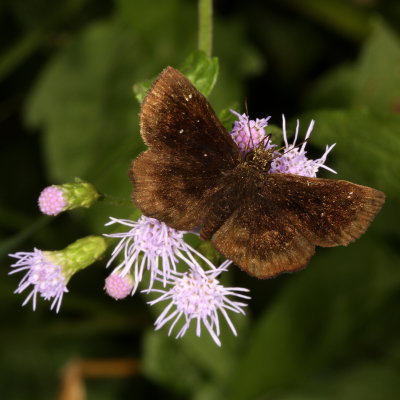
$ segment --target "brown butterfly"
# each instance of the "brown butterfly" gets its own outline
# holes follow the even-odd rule
[[[174,228],[188,231],[199,228],[202,239],[210,239],[217,250],[248,273],[259,278],[269,278],[284,272],[291,272],[305,267],[315,250],[315,246],[329,247],[349,244],[363,234],[384,203],[385,195],[378,190],[346,181],[306,177],[298,175],[268,172],[273,157],[272,152],[260,147],[254,152],[243,158],[236,144],[216,116],[206,98],[176,69],[168,66],[153,84],[143,102],[140,115],[141,136],[149,149],[138,156],[131,166],[131,178],[134,185],[133,200],[145,215],[162,221]]]

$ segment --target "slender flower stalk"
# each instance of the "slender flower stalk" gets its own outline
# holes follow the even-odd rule
[[[114,249],[111,257],[107,264],[107,267],[111,265],[118,256],[122,255],[123,259],[114,270],[122,277],[128,274],[132,274],[134,285],[133,283],[132,295],[137,289],[138,285],[142,280],[145,269],[150,272],[150,281],[149,288],[150,290],[156,277],[162,276],[165,285],[170,274],[176,270],[176,265],[181,259],[190,265],[197,263],[197,258],[201,259],[211,268],[215,268],[213,264],[205,257],[186,243],[183,239],[184,232],[175,230],[164,223],[153,218],[142,216],[136,221],[121,219],[111,218],[106,226],[117,224],[130,228],[128,231],[110,234],[104,236],[121,239]]]
[[[25,274],[14,293],[21,293],[31,287],[31,291],[22,304],[25,305],[32,299],[33,310],[36,310],[37,298],[38,295],[46,300],[52,301],[50,308],[59,311],[64,293],[68,292],[67,284],[72,276],[78,271],[85,268],[94,262],[102,256],[106,249],[106,242],[103,237],[93,236],[89,236],[78,240],[67,247],[63,250],[57,251],[44,251],[36,249],[32,252],[19,252],[8,255],[18,260],[10,267],[14,269],[8,273],[13,274],[24,271]]]
[[[168,334],[170,335],[173,329],[180,320],[183,319],[183,325],[176,336],[176,338],[180,338],[185,334],[194,319],[196,326],[196,335],[200,337],[202,325],[206,328],[212,338],[217,345],[221,347],[221,342],[219,338],[220,332],[219,313],[221,313],[234,335],[237,335],[236,330],[229,316],[227,311],[244,314],[245,303],[231,299],[230,297],[236,297],[242,299],[249,299],[250,297],[240,292],[248,292],[248,289],[237,287],[223,287],[216,278],[225,271],[231,263],[228,259],[217,268],[211,270],[205,271],[201,268],[199,264],[193,265],[188,272],[182,273],[174,271],[167,280],[170,289],[159,290],[155,289],[151,291],[161,293],[160,297],[148,303],[153,305],[163,301],[169,301],[167,306],[155,322],[155,329],[157,330],[164,326],[167,322],[172,321]]]
[[[198,24],[199,24],[198,31],[198,49],[205,52],[207,56],[211,57],[212,51],[213,22],[212,18],[213,14],[213,9],[212,0],[198,0],[198,9],[199,13]]]

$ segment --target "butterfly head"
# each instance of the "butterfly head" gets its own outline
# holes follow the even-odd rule
[[[275,146],[270,145],[270,134],[264,138],[266,139],[257,145],[254,149],[247,152],[244,157],[245,163],[250,166],[260,171],[268,172],[271,168],[271,164],[276,157],[276,153]]]
[[[247,150],[244,156],[244,162],[251,167],[256,169],[260,171],[268,172],[271,168],[272,162],[276,156],[275,153],[276,153],[275,146],[271,144],[271,135],[268,135],[263,138],[264,139],[253,148],[252,149],[250,145],[250,150]]]

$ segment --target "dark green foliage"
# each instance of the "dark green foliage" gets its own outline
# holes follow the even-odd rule
[[[216,2],[213,54],[211,59],[196,51],[197,19],[196,1],[174,0],[94,0],[60,1],[57,6],[44,0],[4,1],[0,7],[0,117],[2,140],[0,148],[1,190],[0,197],[1,325],[0,396],[8,400],[56,398],[59,372],[70,359],[138,358],[143,373],[133,379],[93,379],[88,385],[88,399],[140,399],[157,398],[259,400],[352,400],[397,399],[400,388],[400,256],[399,249],[400,157],[400,12],[397,2],[347,2],[340,0],[308,1]],[[92,182],[100,192],[128,200],[132,189],[127,174],[131,160],[143,149],[138,126],[139,103],[153,78],[168,65],[183,69],[202,92],[208,96],[227,129],[234,122],[229,107],[244,113],[247,99],[251,118],[271,116],[273,142],[279,142],[281,116],[284,112],[292,129],[298,117],[303,135],[311,118],[317,121],[311,138],[310,155],[317,159],[327,144],[338,143],[326,162],[338,172],[337,177],[385,191],[388,201],[365,235],[347,248],[320,249],[305,271],[260,282],[235,269],[223,279],[225,285],[250,287],[252,298],[246,316],[232,316],[239,335],[235,338],[221,318],[221,349],[207,335],[197,338],[192,328],[182,340],[167,337],[168,328],[155,333],[151,327],[162,305],[150,309],[141,294],[118,303],[104,295],[105,259],[71,279],[59,316],[48,310],[48,302],[40,301],[36,312],[20,307],[24,296],[12,294],[21,276],[7,276],[11,262],[6,253],[33,249],[59,250],[83,235],[108,232],[104,225],[109,216],[130,218],[134,208],[100,203],[88,210],[77,210],[54,219],[41,217],[35,203],[42,187],[81,178]],[[217,262],[218,256],[204,242],[201,249]]]

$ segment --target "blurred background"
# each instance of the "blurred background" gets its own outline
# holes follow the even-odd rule
[[[207,337],[195,338],[191,332],[180,341],[167,337],[167,330],[153,332],[154,316],[140,294],[119,303],[104,295],[105,259],[72,278],[59,315],[49,310],[49,303],[40,301],[35,313],[30,306],[20,307],[25,296],[12,294],[22,275],[8,276],[11,252],[61,249],[81,236],[104,233],[108,216],[129,217],[131,208],[98,204],[89,210],[77,210],[55,218],[40,216],[36,200],[43,186],[71,181],[76,177],[91,181],[100,191],[129,199],[131,188],[127,173],[130,162],[143,148],[138,129],[139,105],[132,92],[133,84],[155,76],[167,65],[178,67],[197,46],[197,1],[189,0],[2,0],[0,4],[0,167],[1,179],[0,202],[0,391],[2,399],[81,399],[76,395],[66,396],[65,387],[79,391],[79,376],[83,379],[88,399],[278,399],[282,400],[325,399],[398,399],[400,395],[400,260],[399,248],[400,190],[400,2],[396,0],[325,0],[215,1],[213,55],[220,58],[220,75],[210,100],[217,112],[233,104],[243,112],[246,99],[251,118],[272,116],[272,124],[280,125],[283,112],[293,126],[298,117],[303,135],[312,117],[316,120],[310,148],[311,158],[318,158],[326,144],[337,143],[326,164],[338,171],[338,177],[385,191],[388,200],[366,235],[347,248],[319,249],[306,270],[267,281],[252,279],[238,269],[231,268],[228,284],[251,288],[251,299],[246,317],[234,318],[239,334],[223,333],[221,349]]]

